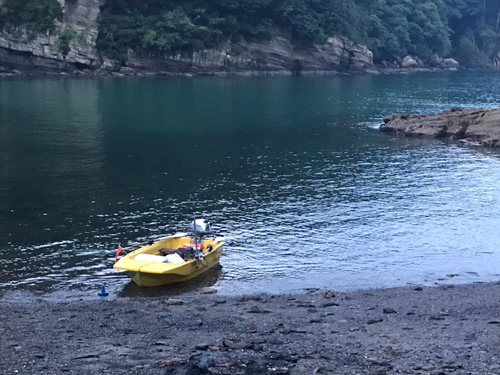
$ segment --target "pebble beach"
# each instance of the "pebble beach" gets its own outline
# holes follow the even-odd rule
[[[0,329],[2,374],[235,374],[454,374],[500,374],[500,283],[476,283],[464,285],[417,286],[349,292],[326,290],[311,290],[291,295],[267,295],[219,296],[216,289],[205,289],[199,293],[173,298],[98,298],[94,300],[63,302],[0,300]]]

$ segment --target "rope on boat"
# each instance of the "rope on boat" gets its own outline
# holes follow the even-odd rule
[[[136,272],[133,278],[132,277],[132,282],[133,280],[136,284],[141,285],[139,284],[140,274],[140,270],[136,271]]]
[[[140,275],[142,267],[148,266],[152,264],[154,264],[154,262],[149,262],[151,263],[147,263],[139,267],[137,271],[135,273],[134,278],[133,276],[132,281],[136,282],[136,284],[140,285]]]

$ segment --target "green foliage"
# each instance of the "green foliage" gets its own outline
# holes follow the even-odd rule
[[[500,35],[498,21],[500,0],[248,0],[107,0],[102,8],[97,48],[111,58],[126,59],[128,49],[145,56],[159,56],[172,53],[183,53],[201,49],[215,47],[225,40],[239,41],[242,37],[248,40],[269,40],[277,28],[289,33],[294,43],[307,47],[315,43],[323,43],[329,36],[339,35],[366,46],[373,51],[375,62],[399,60],[408,53],[426,59],[436,54],[443,57],[455,56],[466,66],[481,66],[498,59],[500,47]],[[32,35],[56,32],[55,20],[61,20],[63,15],[62,8],[57,0],[4,0],[0,6],[0,29],[22,27]],[[68,29],[60,33],[57,46],[64,57],[69,53],[71,42],[78,42],[78,36]]]
[[[372,48],[377,59],[397,60],[407,54],[412,54],[424,58],[429,58],[432,54],[447,55],[451,49],[450,37],[451,31],[447,25],[446,10],[445,4],[440,0],[421,0],[417,2],[406,0],[381,0],[378,4],[375,14],[370,17],[368,46]]]
[[[57,43],[58,50],[60,51],[64,58],[66,58],[67,54],[71,51],[70,43],[77,37],[77,34],[75,30],[71,29],[64,29],[59,35],[59,37]]]
[[[143,48],[159,52],[167,52],[172,50],[203,45],[202,39],[204,33],[210,31],[206,27],[194,25],[187,15],[180,7],[173,11],[165,12],[160,15],[159,19],[151,25],[145,32],[143,39]]]
[[[364,44],[373,51],[375,62],[399,60],[408,53],[426,59],[435,54],[446,57],[460,54],[464,62],[467,51],[474,54],[473,61],[494,60],[499,49],[499,31],[496,24],[500,1],[494,0],[262,0],[107,0],[103,8],[97,47],[110,57],[124,57],[129,48],[140,54],[151,56],[174,52],[179,53],[217,46],[224,40],[238,41],[242,37],[248,40],[269,40],[277,27],[291,35],[293,42],[305,46],[324,42],[327,37],[337,35],[346,37],[355,42]]]
[[[488,64],[488,59],[485,53],[479,50],[474,41],[471,37],[464,36],[460,39],[457,51],[457,59],[459,63],[466,67],[471,68],[479,68],[484,67]]]
[[[121,58],[125,55],[128,48],[140,48],[145,34],[146,20],[141,14],[136,11],[132,11],[124,15],[119,14],[115,15],[111,15],[104,13],[100,26],[99,34],[96,43],[96,47],[100,50],[105,52],[110,58]]]
[[[5,0],[0,7],[0,28],[13,27],[25,27],[28,32],[33,36],[44,33],[53,33],[56,29],[55,20],[62,20],[63,12],[58,0]]]

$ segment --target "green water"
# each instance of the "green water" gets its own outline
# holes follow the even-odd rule
[[[228,238],[222,270],[208,279],[222,292],[289,291],[309,287],[356,288],[399,285],[407,282],[434,283],[452,273],[462,275],[453,282],[496,279],[499,262],[498,243],[500,166],[497,152],[473,150],[435,141],[390,138],[376,129],[386,115],[396,112],[435,112],[455,106],[476,107],[499,107],[500,75],[495,72],[445,72],[406,75],[333,77],[127,78],[49,78],[0,80],[0,290],[63,295],[92,293],[106,282],[114,294],[127,295],[137,293],[124,274],[111,269],[116,246],[186,229],[193,217],[205,217],[216,224],[218,233]],[[196,291],[206,280],[191,286]]]

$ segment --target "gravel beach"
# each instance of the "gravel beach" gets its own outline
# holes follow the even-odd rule
[[[171,298],[98,298],[92,301],[48,302],[40,299],[26,302],[0,300],[0,361],[3,374],[212,374],[500,374],[500,283],[478,283],[465,285],[447,285],[432,287],[411,287],[350,292],[319,290],[311,290],[301,294],[227,297],[218,295],[216,289],[204,289],[201,293]]]

